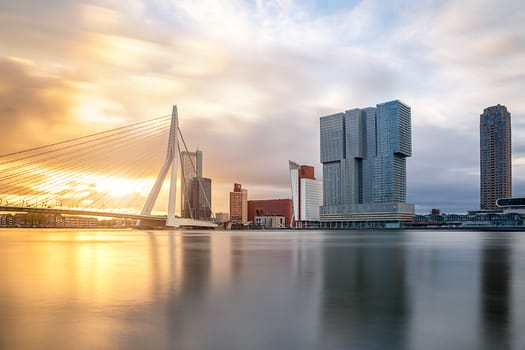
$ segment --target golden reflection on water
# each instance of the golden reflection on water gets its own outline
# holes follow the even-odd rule
[[[12,348],[48,348],[45,343],[54,332],[65,348],[75,348],[74,344],[87,348],[112,348],[116,346],[113,342],[119,333],[119,328],[128,327],[125,320],[119,319],[119,314],[133,309],[133,305],[140,306],[157,302],[158,298],[168,292],[168,283],[173,282],[174,286],[182,285],[183,270],[182,237],[178,234],[172,234],[173,246],[161,243],[169,238],[167,232],[160,235],[136,231],[54,230],[18,230],[7,235],[0,234],[2,265],[0,271],[2,295],[9,297],[9,310],[2,310],[9,316],[11,309],[13,317],[8,317],[6,327],[2,327],[12,341]],[[167,259],[174,259],[175,273],[168,277]],[[160,249],[174,249],[170,255]],[[30,331],[31,337],[26,336]]]
[[[143,252],[145,244],[127,244],[117,233],[109,232],[90,232],[78,233],[67,231],[62,231],[50,236],[46,234],[46,240],[39,244],[30,244],[40,240],[40,234],[27,233],[25,241],[18,248],[23,250],[24,259],[13,258],[9,262],[9,275],[7,280],[12,291],[29,302],[33,299],[64,300],[68,299],[78,303],[88,303],[94,305],[104,305],[108,303],[128,303],[137,300],[143,300],[148,297],[147,281],[149,257]],[[115,249],[115,245],[126,245],[124,249]],[[39,292],[35,293],[37,285]]]
[[[231,278],[231,236],[221,236],[216,235],[211,237],[211,255],[210,259],[211,267],[211,285],[219,290],[228,288]]]
[[[52,303],[75,303],[101,307],[112,305],[153,302],[161,295],[171,294],[175,296],[180,293],[186,279],[185,272],[191,261],[185,261],[184,250],[209,255],[206,262],[210,265],[201,267],[208,270],[210,288],[225,288],[229,283],[231,272],[231,238],[228,234],[220,235],[195,235],[188,237],[177,231],[147,232],[136,231],[54,230],[29,230],[17,229],[16,235],[0,236],[8,252],[2,252],[5,267],[1,269],[2,277],[2,288],[8,295],[18,296],[13,300],[28,304],[38,303],[46,300]]]
[[[125,230],[44,230],[6,229],[0,231],[0,304],[2,308],[0,319],[0,348],[20,349],[57,348],[71,349],[78,348],[148,348],[152,340],[140,334],[155,334],[154,348],[168,348],[167,336],[162,336],[174,330],[166,328],[166,313],[185,330],[185,334],[192,334],[191,324],[177,318],[181,314],[180,310],[186,310],[187,316],[199,318],[203,315],[200,307],[194,308],[192,301],[197,295],[204,304],[209,289],[225,291],[228,286],[231,267],[231,251],[230,234],[216,235],[193,233],[187,236],[177,231],[148,232]],[[176,309],[167,312],[170,307]]]
[[[445,340],[450,348],[481,348],[510,343],[521,349],[525,339],[520,331],[525,323],[524,301],[525,235],[440,232],[438,236],[430,232],[391,233],[349,232],[233,232],[31,229],[0,229],[0,349],[240,349],[295,348],[299,349],[374,348],[434,348]]]

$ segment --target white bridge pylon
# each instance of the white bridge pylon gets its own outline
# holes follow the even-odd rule
[[[177,105],[173,105],[172,114],[166,158],[142,210],[141,215],[150,215],[158,196],[167,174],[171,167],[170,183],[168,204],[166,226],[169,227],[191,226],[204,227],[216,227],[216,224],[208,221],[183,218],[178,218],[175,216],[176,206],[176,192],[178,168],[179,154],[178,150],[179,142],[178,134],[179,130]]]

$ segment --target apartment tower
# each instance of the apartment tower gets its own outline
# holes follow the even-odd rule
[[[500,104],[486,108],[480,116],[480,209],[487,210],[497,209],[496,200],[502,198],[508,198],[512,197],[512,163],[511,140],[511,115],[505,106]]]

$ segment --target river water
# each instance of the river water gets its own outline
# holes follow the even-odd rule
[[[525,349],[525,232],[382,231],[179,231],[0,229],[0,349],[427,349]]]

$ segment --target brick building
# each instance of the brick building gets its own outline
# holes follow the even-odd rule
[[[248,200],[248,221],[254,222],[256,216],[263,216],[280,215],[285,217],[285,221],[286,227],[289,227],[292,219],[292,199],[271,199],[269,200]]]

